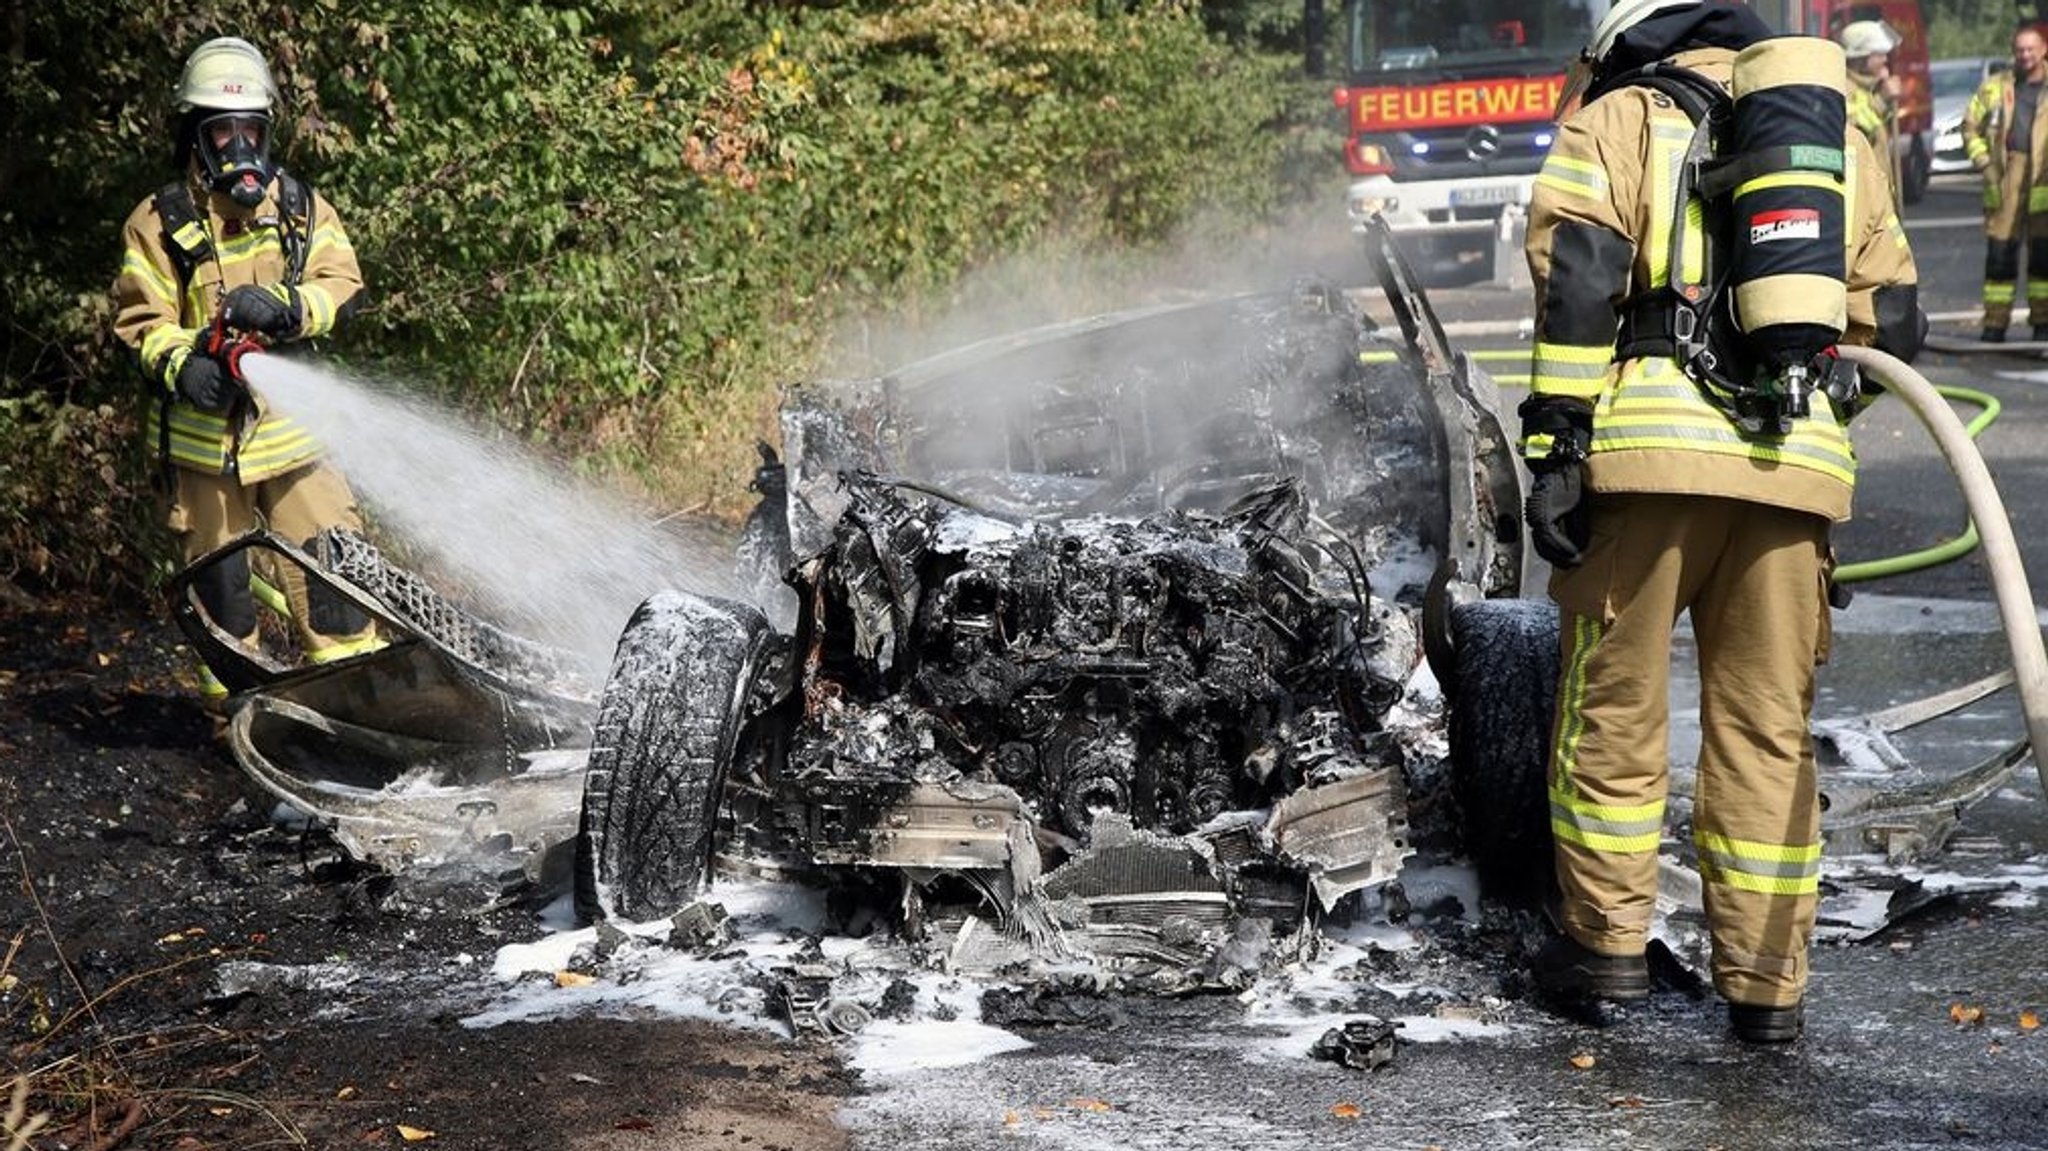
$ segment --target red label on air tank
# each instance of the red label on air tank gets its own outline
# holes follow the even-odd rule
[[[1789,240],[1818,240],[1821,232],[1821,213],[1814,209],[1786,209],[1758,213],[1752,216],[1749,223],[1751,244],[1757,244]]]

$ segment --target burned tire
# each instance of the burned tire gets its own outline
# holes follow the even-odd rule
[[[723,784],[740,737],[754,683],[771,638],[771,628],[758,610],[742,603],[668,591],[649,599],[637,609],[621,635],[596,718],[575,854],[575,905],[581,918],[652,918],[689,902],[707,875]]]
[[[1456,604],[1449,619],[1453,646],[1451,682],[1444,685],[1449,705],[1448,733],[1453,791],[1461,811],[1464,842],[1486,892],[1514,903],[1532,902],[1542,895],[1552,874],[1552,846],[1545,775],[1558,676],[1558,619],[1555,605],[1547,601],[1499,599]]]

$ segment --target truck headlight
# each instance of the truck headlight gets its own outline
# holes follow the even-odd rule
[[[1398,197],[1365,195],[1351,197],[1349,204],[1349,214],[1354,217],[1364,219],[1374,214],[1391,215],[1399,210],[1400,204]]]

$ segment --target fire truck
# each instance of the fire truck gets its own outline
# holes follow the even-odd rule
[[[1345,161],[1352,178],[1346,212],[1358,230],[1376,215],[1384,218],[1414,259],[1428,269],[1461,252],[1483,251],[1490,236],[1506,241],[1554,136],[1553,116],[1565,85],[1565,64],[1585,45],[1605,0],[1347,0],[1343,9],[1343,85],[1332,94],[1346,121]]]
[[[1519,271],[1520,224],[1535,176],[1554,137],[1554,116],[1565,85],[1565,71],[1609,6],[1607,0],[1346,0],[1342,12],[1343,83],[1332,95],[1345,120],[1345,162],[1352,177],[1346,210],[1355,230],[1383,216],[1417,263],[1441,275],[1447,264],[1485,264],[1489,243],[1494,281],[1508,283]],[[1903,37],[1890,66],[1901,82],[1898,171],[1906,199],[1916,201],[1926,186],[1933,148],[1925,27],[1918,0],[1754,0],[1753,6],[1774,28],[1827,37],[1852,20],[1881,18]]]

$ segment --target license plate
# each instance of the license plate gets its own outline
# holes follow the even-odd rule
[[[1502,205],[1519,201],[1518,188],[1512,184],[1456,188],[1451,191],[1450,202],[1453,207],[1469,207]]]

